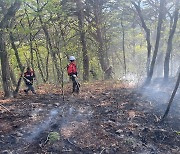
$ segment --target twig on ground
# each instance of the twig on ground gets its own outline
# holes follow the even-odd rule
[[[102,154],[105,149],[104,147],[103,150],[99,153]]]
[[[160,119],[157,115],[153,114],[153,115],[156,119],[156,122],[159,122],[161,118]]]
[[[11,111],[4,106],[5,105],[0,104],[0,106],[13,115],[14,115]]]

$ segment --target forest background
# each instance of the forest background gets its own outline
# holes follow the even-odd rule
[[[180,64],[180,36],[180,26],[179,15],[180,1],[178,0],[82,0],[0,0],[0,39],[1,79],[0,84],[5,96],[9,97],[16,86],[18,79],[23,71],[23,67],[31,66],[35,71],[37,78],[37,83],[47,83],[60,84],[65,81],[69,81],[66,73],[66,69],[68,62],[68,57],[72,55],[76,56],[79,75],[79,79],[85,81],[111,78],[132,80],[138,82],[144,80],[146,84],[149,84],[153,78],[162,78],[167,82],[169,78],[177,77]]]

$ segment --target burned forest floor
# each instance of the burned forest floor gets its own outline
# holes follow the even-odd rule
[[[71,84],[65,85],[64,100],[62,95],[61,88],[53,85],[42,85],[37,88],[37,94],[31,94],[27,95],[21,90],[17,98],[7,99],[0,99],[0,103],[10,111],[10,112],[0,106],[0,154],[67,154],[129,154],[133,153],[142,154],[176,154],[180,153],[180,109],[179,107],[180,99],[176,97],[174,104],[177,103],[177,107],[172,107],[168,116],[164,123],[157,123],[165,110],[167,103],[165,104],[161,103],[162,99],[151,99],[145,95],[140,91],[127,83],[123,83],[119,81],[99,81],[91,83],[81,83],[81,91],[79,95],[75,94],[71,95]]]

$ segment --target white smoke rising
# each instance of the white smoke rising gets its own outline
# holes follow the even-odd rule
[[[31,131],[30,135],[25,139],[29,142],[32,142],[35,138],[39,136],[41,132],[42,132],[49,128],[50,124],[55,121],[55,117],[59,114],[59,110],[58,109],[55,109],[51,110],[48,117],[41,123],[35,126],[29,131]]]
[[[144,87],[140,89],[139,88],[139,92],[149,100],[153,106],[155,111],[156,111],[162,115],[165,111],[166,109],[170,98],[175,86],[176,80],[171,81],[167,83],[166,84],[163,80],[163,78],[159,78],[152,81],[151,85],[147,86],[148,87]],[[180,99],[180,91],[178,88],[178,90],[175,97],[169,113],[180,117],[180,103],[179,105]]]
[[[26,126],[28,127],[23,129],[25,133],[24,138],[26,142],[31,143],[40,136],[41,133],[51,128],[52,124],[57,124],[60,130],[64,127],[67,126],[73,122],[80,122],[87,119],[87,118],[92,116],[93,112],[92,113],[91,109],[87,108],[79,108],[73,106],[67,107],[69,106],[65,105],[60,108],[56,108],[51,110],[44,120],[42,120],[39,124],[32,126]],[[31,115],[36,116],[39,111],[43,111],[41,108],[40,110],[36,110],[31,113],[33,114]]]

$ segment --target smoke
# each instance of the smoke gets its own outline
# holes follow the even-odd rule
[[[42,133],[46,131],[50,131],[52,126],[55,124],[58,127],[59,131],[64,128],[71,124],[73,122],[81,122],[88,119],[88,118],[92,116],[93,113],[90,108],[86,107],[78,107],[63,105],[65,106],[63,106],[59,108],[55,108],[48,112],[50,113],[46,114],[45,118],[39,122],[39,123],[32,126],[33,125],[29,125],[25,128],[20,129],[23,130],[24,134],[23,139],[25,142],[31,143],[39,137]],[[32,111],[32,118],[37,120],[37,117],[39,112],[43,112],[43,109],[34,109],[36,110]]]
[[[144,97],[146,97],[149,102],[151,102],[151,104],[156,112],[161,113],[161,115],[164,113],[167,107],[169,100],[174,89],[176,83],[176,79],[171,80],[167,83],[166,84],[163,80],[163,78],[155,78],[150,85],[146,87],[140,88],[139,91]],[[170,110],[170,114],[172,115],[179,116],[180,118],[180,103],[179,105],[180,99],[180,91],[178,88],[178,90],[175,97],[172,105]]]
[[[26,139],[27,142],[31,142],[36,138],[44,131],[48,129],[51,124],[55,122],[56,118],[55,118],[59,113],[60,115],[60,110],[56,109],[52,109],[48,115],[48,117],[39,124],[33,127],[30,131],[31,132]]]
[[[132,73],[126,73],[128,74],[121,76],[123,77],[118,77],[118,80],[124,82],[122,83],[126,83],[130,86],[133,87],[137,87],[141,86],[143,81],[144,81],[145,77],[144,79],[144,75],[140,74]]]
[[[92,110],[87,107],[88,108],[83,107],[85,108],[78,108],[71,106],[68,110],[66,114],[63,115],[61,125],[63,127],[69,124],[74,121],[81,122],[84,120],[85,120],[92,116],[93,113]]]
[[[33,112],[32,110],[31,116],[33,119],[34,120],[35,120],[40,112],[43,111],[42,108],[36,108]]]

